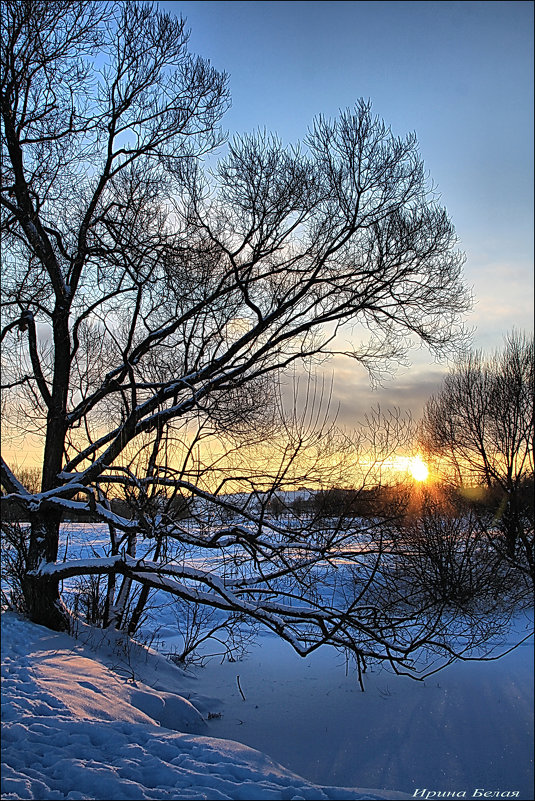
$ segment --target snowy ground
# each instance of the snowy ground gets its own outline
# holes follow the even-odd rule
[[[134,647],[123,649],[120,640],[113,642],[99,632],[92,639],[94,650],[64,634],[57,634],[22,620],[12,613],[2,614],[2,799],[228,799],[363,799],[407,798],[407,795],[315,785],[279,765],[261,753],[231,740],[214,739],[206,721],[219,702],[200,693],[202,682],[187,675],[159,655]]]
[[[224,699],[221,719],[214,720],[209,729],[215,736],[232,738],[263,751],[292,770],[319,784],[360,785],[400,790],[411,794],[424,787],[431,791],[464,791],[469,798],[475,789],[518,791],[520,799],[533,799],[533,646],[530,641],[496,662],[456,664],[420,683],[405,677],[395,676],[381,669],[365,676],[365,694],[360,691],[354,672],[346,675],[343,659],[330,649],[321,649],[304,661],[273,637],[266,637],[245,662],[219,664],[214,661],[197,673],[205,691]],[[246,702],[241,698],[235,677],[239,675]]]
[[[128,643],[121,636],[82,626],[77,639],[54,633],[6,613],[2,615],[2,799],[337,799],[426,797],[483,797],[482,792],[511,794],[485,796],[533,799],[533,645],[531,640],[496,662],[456,664],[420,683],[379,670],[366,674],[364,695],[339,654],[325,647],[303,660],[272,634],[263,633],[244,661],[231,662],[214,659],[206,667],[181,670],[158,653]],[[156,597],[152,627],[158,627],[157,647],[164,651],[182,650],[176,607]],[[82,546],[100,552],[106,541],[105,533],[93,527],[68,525],[70,548],[85,556]],[[533,621],[517,618],[514,639]]]
[[[517,792],[519,798],[533,799],[533,653],[527,644],[495,663],[457,665],[421,684],[379,671],[368,676],[364,695],[337,655],[326,649],[302,661],[272,636],[264,636],[245,661],[221,664],[214,660],[204,669],[182,671],[159,655],[94,630],[82,629],[78,640],[48,631],[6,612],[2,617],[2,799],[312,799],[408,798],[423,788],[430,792],[464,791],[471,798],[475,790]],[[237,674],[246,700],[238,693]],[[364,791],[362,785],[384,788]]]

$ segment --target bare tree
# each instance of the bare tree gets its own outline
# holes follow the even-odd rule
[[[474,484],[487,488],[486,500],[491,512],[487,520],[483,514],[480,518],[490,531],[499,531],[502,537],[492,539],[498,549],[504,539],[503,556],[523,563],[533,579],[534,572],[533,549],[533,502],[529,502],[533,492],[535,419],[534,414],[534,339],[523,333],[514,332],[506,336],[504,348],[488,358],[481,352],[473,353],[447,376],[439,393],[430,399],[425,408],[422,429],[424,445],[450,465],[457,484]]]
[[[285,148],[275,136],[256,134],[234,138],[213,170],[203,170],[202,156],[222,143],[218,123],[228,103],[225,77],[188,52],[184,23],[145,4],[29,1],[4,3],[2,58],[4,297],[4,379],[6,428],[43,437],[41,491],[31,493],[3,460],[2,481],[7,497],[27,508],[31,522],[23,593],[31,619],[60,630],[69,624],[58,581],[77,575],[109,575],[107,610],[118,621],[132,584],[163,590],[187,601],[246,616],[273,629],[303,655],[326,642],[406,668],[423,639],[407,626],[399,637],[391,621],[332,583],[324,568],[338,557],[359,565],[370,582],[376,570],[354,550],[355,524],[279,523],[268,516],[275,491],[320,477],[321,453],[328,445],[318,412],[311,410],[306,433],[285,421],[276,388],[280,375],[293,365],[343,353],[375,370],[404,355],[415,338],[440,353],[460,343],[460,316],[470,303],[461,280],[462,260],[447,212],[436,204],[412,135],[398,139],[362,100],[336,120],[316,119],[301,147]],[[60,522],[64,513],[88,514],[109,525],[111,552],[108,558],[57,563]],[[369,340],[348,345],[345,326],[357,323],[369,329]],[[196,512],[189,520],[173,512],[172,500],[182,496]],[[130,502],[128,516],[112,509],[119,488]],[[269,445],[264,458],[257,445]]]

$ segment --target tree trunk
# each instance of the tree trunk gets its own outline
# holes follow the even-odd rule
[[[23,583],[23,592],[29,618],[34,622],[57,631],[64,631],[69,629],[69,615],[61,599],[58,580],[49,576],[32,575],[31,571],[37,571],[43,563],[55,562],[57,558],[59,539],[59,528],[61,520],[61,514],[55,510],[36,512],[31,518],[30,543],[27,570]]]
[[[66,413],[70,366],[70,342],[68,326],[69,309],[67,305],[58,300],[53,314],[54,346],[54,375],[48,413],[42,472],[41,491],[45,492],[58,486],[58,476],[61,471],[67,426]],[[48,576],[26,575],[24,583],[24,595],[30,620],[58,631],[68,630],[70,621],[68,613],[61,599],[58,580]],[[38,511],[30,516],[31,530],[27,572],[38,571],[45,563],[55,563],[57,559],[62,512],[53,506],[47,508],[44,503]]]
[[[30,620],[55,631],[67,631],[69,627],[69,615],[61,599],[59,591],[58,581],[49,577],[26,576],[24,580],[24,595]]]
[[[115,597],[117,578],[116,573],[112,572],[108,577],[105,603],[104,608],[103,627],[115,626],[116,622],[116,616]],[[115,527],[109,522],[108,527],[110,536],[111,548],[111,555],[114,556],[119,553],[119,548],[117,534]],[[99,494],[99,502],[111,511],[111,506],[108,500]]]
[[[129,576],[124,576],[114,609],[115,621],[115,627],[118,629],[126,629],[126,618],[128,610],[128,603],[132,584],[132,580]],[[135,557],[136,553],[137,539],[136,533],[128,535],[127,552],[129,556]]]
[[[510,559],[515,560],[517,547],[517,543],[520,531],[520,512],[518,502],[517,493],[508,488],[507,493],[504,510],[501,521],[501,527],[504,534],[507,555]]]
[[[137,632],[145,606],[149,597],[150,589],[146,584],[141,589],[139,598],[128,625],[128,633],[131,637]],[[162,540],[160,539],[157,544],[154,555],[154,561],[157,561],[160,557],[162,546]]]

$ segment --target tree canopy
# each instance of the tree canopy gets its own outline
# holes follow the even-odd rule
[[[240,135],[226,142],[219,124],[229,103],[227,77],[188,51],[185,23],[147,3],[6,1],[2,23],[2,144],[4,408],[6,431],[37,435],[44,441],[40,492],[29,491],[6,460],[1,461],[4,495],[28,510],[31,525],[24,551],[23,596],[31,618],[58,629],[69,624],[57,584],[68,576],[97,573],[109,576],[108,601],[117,622],[132,583],[165,590],[188,601],[240,612],[273,628],[303,654],[326,642],[404,666],[422,638],[402,619],[393,635],[387,614],[359,604],[376,569],[364,567],[354,596],[333,588],[327,606],[315,590],[318,566],[335,553],[360,564],[347,546],[356,534],[344,525],[313,522],[288,528],[267,518],[268,503],[289,477],[298,452],[315,452],[303,477],[312,481],[324,439],[311,422],[306,435],[295,430],[282,415],[276,383],[287,369],[341,352],[375,371],[420,341],[439,354],[458,346],[463,336],[462,315],[471,303],[461,275],[463,260],[448,213],[437,202],[420,157],[415,134],[397,137],[363,99],[333,120],[317,117],[299,145],[285,147],[275,135],[260,132]],[[110,556],[93,562],[57,561],[60,521],[64,514],[91,514],[110,528]],[[278,466],[240,461],[240,445],[276,439],[285,434]],[[221,569],[193,567],[184,556],[193,547],[221,555]],[[197,446],[211,436],[224,443],[226,462],[203,456]],[[349,339],[343,332],[357,323],[369,336]],[[128,502],[128,516],[111,507],[118,493]],[[184,522],[185,504],[195,512],[194,524]]]

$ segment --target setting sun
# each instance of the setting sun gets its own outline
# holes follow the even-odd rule
[[[421,482],[427,479],[429,474],[429,470],[427,466],[420,456],[410,458],[408,468],[410,473],[415,480]]]

